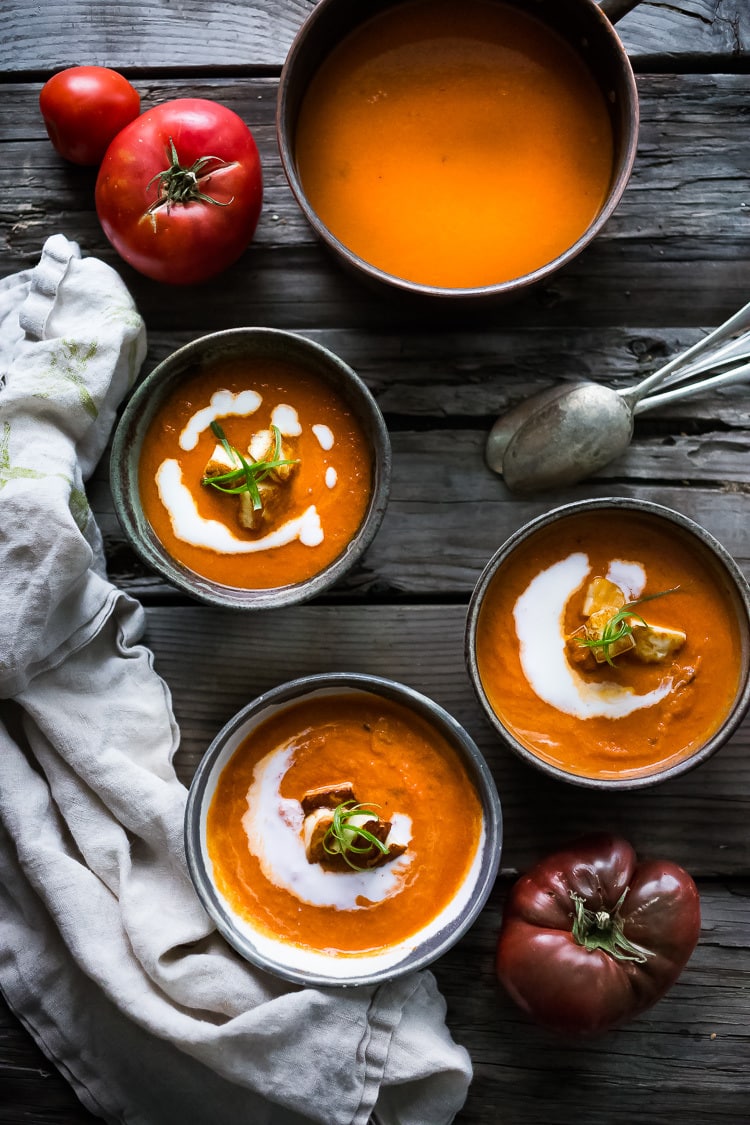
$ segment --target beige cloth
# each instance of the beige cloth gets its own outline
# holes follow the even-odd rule
[[[471,1072],[467,1053],[453,1042],[444,1023],[445,1006],[428,971],[376,989],[300,989],[252,968],[228,948],[200,907],[187,874],[183,846],[184,791],[171,766],[178,739],[167,687],[154,670],[150,652],[138,642],[146,623],[142,607],[106,580],[100,534],[86,502],[84,483],[105,448],[117,406],[136,378],[145,354],[145,327],[116,272],[57,234],[47,241],[38,268],[0,282],[0,986],[7,1000],[91,1111],[111,1121],[145,1125],[222,1125],[226,1122],[289,1125],[312,1119],[331,1125],[365,1125],[374,1109],[385,1125],[442,1125],[451,1121],[464,1100]]]

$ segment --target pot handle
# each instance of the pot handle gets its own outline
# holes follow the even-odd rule
[[[600,9],[613,25],[616,22],[634,8],[641,0],[602,0],[599,4]]]

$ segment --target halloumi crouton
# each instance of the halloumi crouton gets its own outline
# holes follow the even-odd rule
[[[353,785],[351,781],[343,781],[325,786],[321,786],[306,792],[303,796],[301,802],[303,811],[306,815],[318,808],[334,809],[340,804],[349,801],[356,802]]]
[[[328,831],[333,823],[335,807],[347,801],[356,802],[352,782],[340,782],[332,785],[319,787],[304,794],[301,800],[304,816],[302,833],[306,856],[309,863],[317,863],[327,869],[342,872],[351,871],[352,867],[340,852],[327,850],[338,846],[336,841],[329,841],[328,848],[324,844]],[[387,854],[374,844],[367,847],[367,841],[363,839],[359,842],[364,849],[351,854],[350,858],[357,868],[372,869],[391,861],[405,852],[406,845],[388,843],[391,824],[366,809],[361,813],[354,813],[346,823],[352,828],[363,828],[388,848]]]
[[[660,626],[635,624],[633,628],[634,646],[633,656],[645,663],[661,663],[667,660],[683,646],[687,639],[686,633],[680,630]]]
[[[204,469],[203,476],[209,478],[222,475],[230,471],[240,468],[239,460],[229,455],[221,444],[217,444],[214,449]]]
[[[602,663],[634,648],[635,642],[631,634],[626,634],[610,644],[592,646],[592,651],[597,662]],[[587,639],[600,642],[603,638],[606,627],[618,610],[610,607],[591,614],[584,626]]]
[[[589,617],[596,612],[606,609],[611,609],[611,617],[624,606],[626,601],[624,593],[616,584],[601,576],[596,576],[591,581],[588,586],[582,610],[584,616]]]

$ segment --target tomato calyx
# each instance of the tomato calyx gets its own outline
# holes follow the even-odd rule
[[[160,195],[148,209],[149,215],[165,205],[169,209],[172,204],[199,201],[223,207],[228,206],[233,202],[234,196],[224,202],[216,199],[203,192],[200,187],[201,179],[221,168],[232,166],[228,162],[217,156],[209,155],[201,157],[188,167],[181,165],[172,137],[170,137],[167,153],[170,162],[169,167],[157,173],[148,183],[146,187],[147,193],[155,181],[159,183]],[[213,167],[207,170],[207,165],[216,162]]]
[[[628,891],[627,887],[612,911],[603,910],[593,911],[587,908],[583,898],[571,889],[570,896],[574,904],[572,933],[575,941],[589,951],[600,950],[608,954],[618,961],[630,961],[642,964],[647,961],[647,953],[628,939],[623,932],[623,924],[620,914],[620,909]]]

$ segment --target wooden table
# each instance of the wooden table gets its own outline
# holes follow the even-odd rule
[[[750,574],[750,423],[747,388],[733,387],[642,418],[628,453],[586,484],[521,502],[483,464],[484,441],[494,416],[536,389],[583,375],[623,387],[694,341],[750,299],[750,11],[747,0],[679,0],[671,5],[644,3],[618,25],[637,72],[642,118],[639,152],[630,186],[608,228],[571,267],[515,305],[455,315],[416,312],[408,303],[374,294],[345,276],[313,238],[286,185],[275,145],[274,117],[279,67],[313,0],[55,1],[4,0],[0,13],[0,233],[3,275],[35,264],[44,238],[58,230],[119,268],[146,319],[151,344],[144,372],[178,345],[200,334],[229,326],[264,325],[296,330],[333,348],[361,374],[377,397],[393,436],[394,470],[389,510],[374,544],[354,573],[328,596],[306,606],[249,617],[191,604],[143,568],[125,544],[114,514],[103,463],[89,489],[104,534],[112,580],[142,599],[148,610],[148,642],[170,687],[182,732],[179,771],[186,783],[214,732],[248,699],[281,680],[324,669],[369,671],[405,681],[445,705],[477,740],[495,774],[506,818],[501,877],[481,918],[464,940],[435,966],[453,1034],[472,1054],[475,1073],[461,1125],[612,1125],[636,1116],[647,1124],[750,1122],[750,722],[710,763],[678,780],[641,793],[605,796],[545,780],[496,741],[472,696],[461,653],[467,599],[486,560],[507,536],[531,517],[574,498],[612,495],[645,497],[687,513],[715,534]],[[186,291],[150,283],[120,262],[105,240],[93,209],[94,172],[65,165],[46,139],[36,102],[41,83],[57,68],[85,61],[112,66],[132,78],[146,107],[183,94],[213,98],[239,111],[257,137],[265,170],[265,203],[254,244],[217,284]],[[622,831],[640,850],[680,861],[697,877],[704,905],[700,946],[670,996],[629,1027],[592,1042],[560,1041],[530,1026],[494,984],[493,953],[504,896],[513,876],[558,843],[594,826]],[[6,1007],[0,1005],[0,1122],[78,1125],[92,1120]],[[221,631],[224,657],[220,679],[202,657],[206,637]]]

